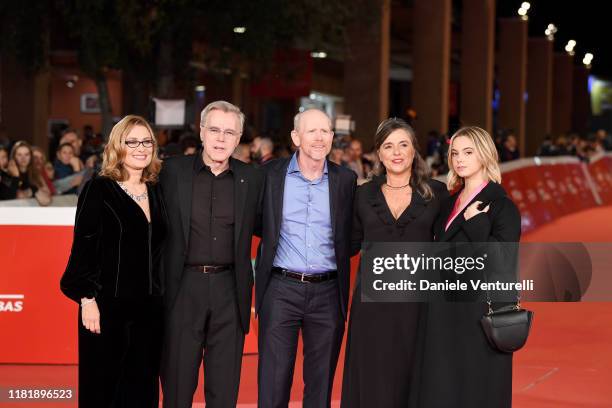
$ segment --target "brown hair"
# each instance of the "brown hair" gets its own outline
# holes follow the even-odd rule
[[[29,182],[34,184],[39,188],[46,185],[39,170],[34,166],[33,151],[31,146],[28,142],[21,140],[23,141],[17,141],[13,146],[10,153],[10,159],[16,162],[15,158],[17,150],[22,147],[27,148],[30,154],[30,161],[27,166],[26,172]]]
[[[129,176],[127,171],[123,165],[123,160],[125,156],[125,138],[130,131],[136,126],[142,126],[146,128],[150,134],[154,142],[152,158],[150,163],[143,171],[141,179],[142,182],[156,182],[161,168],[161,162],[158,157],[157,145],[154,133],[148,122],[140,116],[134,115],[127,115],[116,124],[112,129],[107,143],[104,149],[103,155],[102,168],[99,174],[110,178],[116,181],[123,181],[127,180]]]
[[[428,183],[429,175],[429,171],[427,165],[419,153],[419,147],[414,130],[404,120],[397,118],[388,118],[379,124],[375,137],[375,149],[378,151],[390,134],[397,130],[403,130],[408,134],[415,152],[411,168],[411,172],[410,185],[414,188],[427,200],[433,199],[433,192]],[[381,162],[381,167],[384,168]]]

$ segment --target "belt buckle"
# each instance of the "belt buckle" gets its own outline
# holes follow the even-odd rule
[[[306,283],[308,282],[304,281],[304,277],[305,275],[303,272],[301,275],[301,281],[302,283]]]

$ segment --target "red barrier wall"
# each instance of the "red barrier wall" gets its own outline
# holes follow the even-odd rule
[[[63,296],[59,289],[59,280],[68,259],[72,238],[74,208],[54,208],[0,207],[0,355],[0,363],[72,364],[77,362],[77,305]],[[566,214],[576,212],[602,204],[612,204],[612,155],[603,155],[586,165],[573,158],[524,159],[502,165],[504,186],[521,211],[524,232],[531,231],[542,225]],[[245,342],[245,353],[257,353],[257,322],[253,319],[251,323],[251,331]],[[358,257],[352,259],[353,276],[357,267]],[[252,254],[254,258],[258,240],[254,239]]]

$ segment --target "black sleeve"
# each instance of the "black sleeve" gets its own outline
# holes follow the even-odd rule
[[[496,213],[492,220],[487,213],[481,213],[473,217],[462,224],[463,229],[472,242],[519,242],[521,233],[521,219],[519,210],[513,202],[508,197],[490,204],[490,212],[494,205],[500,205],[500,209]]]
[[[450,197],[450,193],[447,188],[447,187],[444,183],[438,182],[436,184],[437,188],[433,191],[440,203],[441,203],[448,199]]]
[[[169,170],[170,164],[168,160],[165,160],[162,164],[162,166],[159,175],[159,183],[164,194],[168,192],[166,191],[170,181],[170,172]]]
[[[258,190],[257,208],[256,210],[254,228],[254,235],[261,238],[263,231],[263,202],[264,194],[266,179],[266,173],[261,169],[256,169],[258,182],[257,184]]]
[[[8,174],[0,171],[0,200],[6,200],[15,199],[17,194],[19,179],[11,176]]]
[[[101,217],[103,201],[99,189],[99,182],[96,178],[88,181],[78,199],[72,247],[68,264],[60,282],[60,288],[66,296],[77,302],[83,297],[96,297],[101,289],[99,278],[98,245],[101,233]]]
[[[489,212],[496,205],[501,206],[492,217],[485,213],[478,214],[462,224],[463,229],[471,241],[475,243],[488,243],[485,250],[488,255],[487,266],[483,271],[483,278],[487,281],[516,282],[518,277],[519,242],[521,233],[521,219],[519,210],[508,197],[492,203]],[[493,298],[494,303],[501,302],[500,305],[512,300],[507,298]]]
[[[363,224],[359,212],[360,202],[360,198],[362,194],[364,187],[360,187],[356,189],[354,197],[353,208],[352,230],[351,233],[351,257],[360,251],[364,236],[363,228]]]

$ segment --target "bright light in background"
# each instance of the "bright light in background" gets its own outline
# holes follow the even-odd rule
[[[238,26],[233,28],[233,32],[238,34],[242,34],[246,32],[246,27]]]
[[[69,88],[74,88],[76,84],[79,80],[79,77],[76,75],[71,75],[67,77],[66,76],[66,80],[65,85]]]
[[[531,6],[529,2],[523,2],[521,5],[521,6],[518,11],[518,15],[520,16],[522,20],[528,20],[528,12]]]
[[[590,69],[593,58],[594,57],[592,53],[586,53],[582,61],[584,65],[588,68]]]
[[[554,40],[554,36],[557,32],[558,31],[557,27],[553,24],[551,23],[550,25],[549,23],[545,31],[545,35],[547,36],[548,40],[552,41]]]
[[[206,88],[204,85],[199,85],[195,87],[195,91],[198,92],[204,92]]]
[[[311,57],[314,58],[318,58],[322,59],[327,57],[327,53],[322,51],[314,51],[312,52],[311,53]]]
[[[574,40],[569,40],[566,46],[565,45],[565,50],[568,54],[573,56],[575,54],[574,49],[576,45],[576,41]]]

